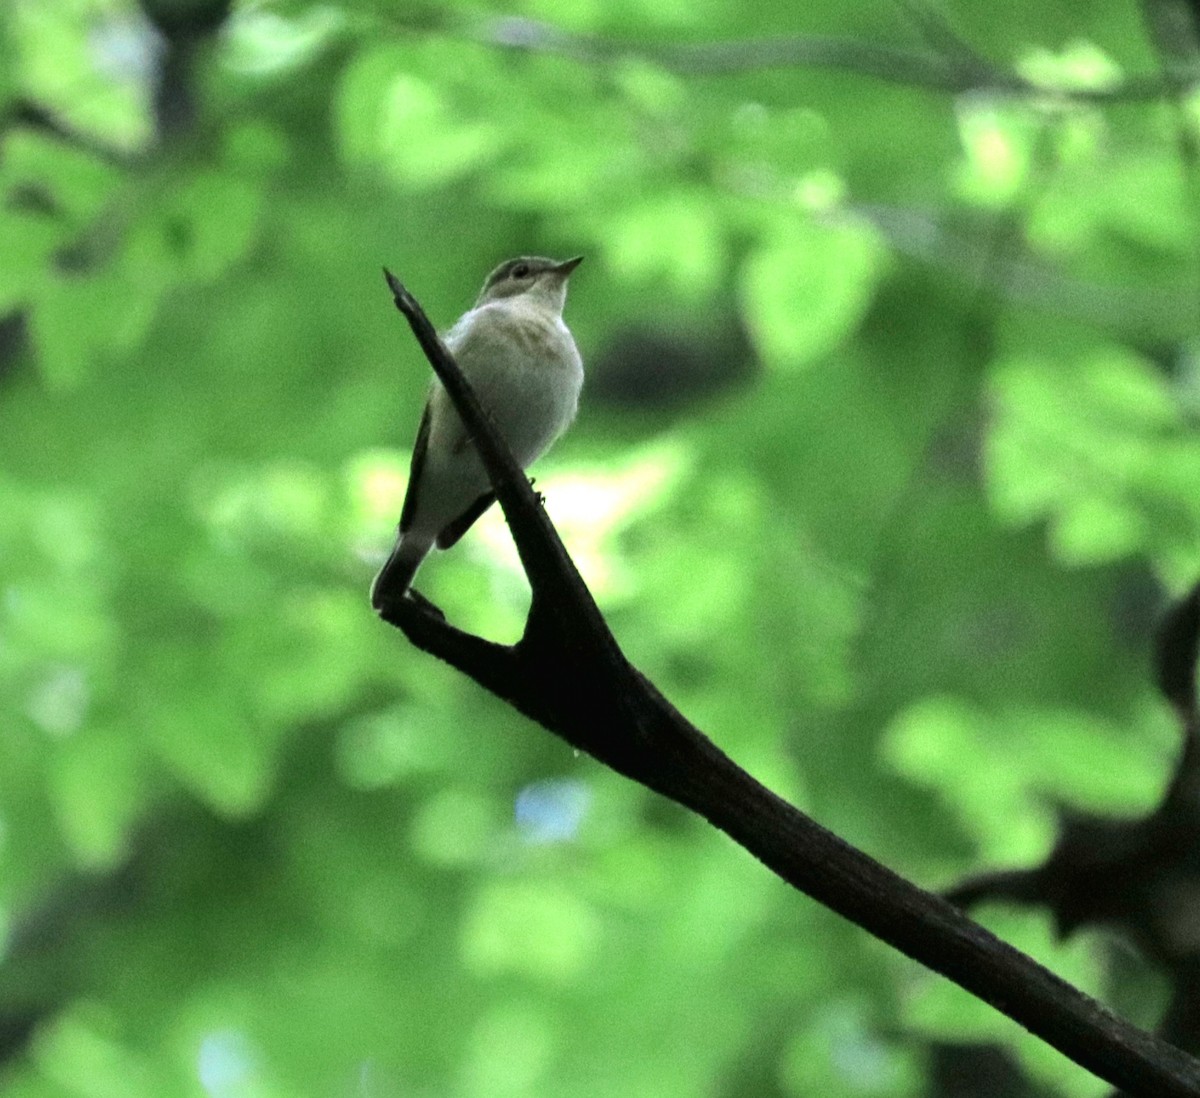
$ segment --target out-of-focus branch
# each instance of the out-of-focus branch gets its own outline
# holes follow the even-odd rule
[[[1196,300],[1200,299],[1200,283],[1181,278],[1174,281],[1123,285],[1085,280],[1025,252],[996,257],[993,234],[983,218],[976,227],[932,209],[860,204],[850,208],[873,224],[896,251],[919,262],[930,264],[977,287],[990,288],[1008,299],[1066,316],[1107,332],[1117,331],[1126,339],[1183,340],[1194,332]]]
[[[1190,63],[1172,66],[1160,74],[1131,76],[1109,87],[1045,88],[990,62],[966,48],[947,50],[940,44],[936,53],[909,50],[886,44],[815,35],[685,44],[653,44],[622,42],[598,36],[571,32],[539,20],[522,17],[500,17],[480,22],[467,32],[478,41],[516,51],[564,56],[584,64],[604,64],[628,58],[644,60],[685,76],[715,76],[782,68],[809,67],[837,70],[890,83],[955,94],[971,92],[1053,97],[1087,103],[1156,101],[1173,95],[1200,80],[1200,67]],[[928,32],[928,19],[921,26]]]
[[[730,836],[785,881],[990,1004],[1098,1076],[1145,1098],[1200,1098],[1200,1065],[1168,1044],[1120,1020],[1090,998],[976,924],[947,902],[916,887],[825,829],[767,789],[729,759],[665,699],[655,686],[626,660],[531,487],[416,300],[395,277],[385,271],[393,296],[474,440],[510,526],[534,594],[522,640],[512,646],[497,645],[454,628],[425,599],[405,598],[387,608],[383,616],[419,647],[451,664],[563,739],[621,773],[695,811]]]
[[[518,51],[555,54],[588,64],[607,63],[627,58],[641,58],[683,75],[708,76],[787,67],[809,67],[837,69],[884,81],[956,93],[983,86],[998,87],[1010,81],[999,70],[962,68],[951,59],[934,54],[908,51],[881,44],[816,35],[705,43],[648,45],[628,43],[571,32],[537,20],[521,17],[503,17],[481,24],[475,35],[487,43]]]
[[[192,133],[198,118],[196,61],[202,46],[214,39],[231,14],[233,0],[137,0],[142,11],[161,38],[162,48],[157,66],[152,97],[157,130],[160,141],[174,139]]]

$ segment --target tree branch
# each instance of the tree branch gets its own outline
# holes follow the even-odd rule
[[[619,772],[695,811],[727,834],[788,883],[993,1006],[1101,1078],[1145,1098],[1199,1098],[1200,1064],[1166,1043],[1134,1027],[978,925],[942,899],[925,892],[835,836],[753,779],[689,722],[626,660],[530,485],[414,297],[385,270],[394,298],[475,442],[511,528],[534,593],[524,636],[514,647],[495,645],[452,629],[423,598],[387,610],[386,617],[425,650],[446,660],[555,734]]]

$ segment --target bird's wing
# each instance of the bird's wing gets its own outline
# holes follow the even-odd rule
[[[412,457],[409,479],[399,524],[399,533],[404,533],[411,525],[416,513],[418,493],[430,434],[432,410],[432,400],[426,402],[419,426]]]
[[[487,356],[488,331],[496,322],[487,318],[491,316],[478,309],[474,309],[463,315],[445,336],[445,343],[479,398],[479,379],[470,368],[472,362]],[[473,445],[471,436],[443,389],[441,394],[446,403],[445,411],[450,413],[440,427],[445,428],[446,452],[459,457]]]
[[[445,550],[456,544],[481,515],[496,501],[495,492],[489,491],[479,497],[459,516],[445,526],[437,536],[436,544],[439,549]]]

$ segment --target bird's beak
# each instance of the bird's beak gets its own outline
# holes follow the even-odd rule
[[[584,257],[580,255],[561,262],[554,267],[553,271],[565,279],[583,261]]]

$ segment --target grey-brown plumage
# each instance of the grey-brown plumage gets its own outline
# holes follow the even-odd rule
[[[489,275],[473,308],[461,317],[444,339],[482,404],[488,409],[522,469],[537,459],[570,424],[576,412],[583,375],[580,355],[562,317],[567,281],[582,257],[561,262],[540,257],[520,257],[503,262]],[[455,544],[494,500],[487,474],[444,388],[435,379],[420,422],[395,548],[372,585],[371,602],[377,611],[406,594],[421,563],[435,545],[442,550]]]

